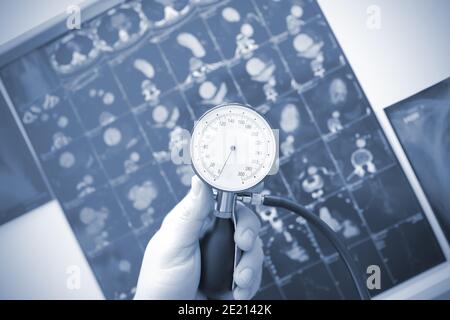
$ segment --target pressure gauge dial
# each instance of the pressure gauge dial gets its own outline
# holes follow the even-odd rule
[[[198,121],[194,127],[190,148],[193,167],[198,176],[209,185],[219,190],[231,192],[243,191],[253,187],[262,181],[269,173],[276,159],[276,140],[273,132],[267,121],[257,112],[249,107],[234,103],[229,103],[218,106],[206,112]]]

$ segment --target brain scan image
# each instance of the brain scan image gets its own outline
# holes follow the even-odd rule
[[[346,181],[352,182],[374,174],[379,170],[393,164],[394,159],[385,139],[382,135],[378,125],[372,118],[367,119],[347,128],[339,133],[336,138],[330,141],[330,147],[337,160],[338,165],[341,169]]]
[[[138,3],[130,2],[121,5],[117,8],[112,9],[106,14],[93,22],[101,49],[107,51],[112,51],[122,49],[132,44],[142,37],[147,30],[148,24],[143,13],[139,9]]]
[[[188,23],[184,25],[182,30],[175,30],[171,32],[167,39],[162,40],[161,45],[162,49],[170,64],[172,69],[180,83],[185,85],[194,82],[199,82],[205,79],[207,74],[217,69],[223,65],[218,51],[206,28],[206,23],[197,17],[193,17]]]
[[[47,94],[30,105],[19,109],[19,114],[30,139],[33,143],[38,154],[44,158],[50,154],[59,150],[68,145],[69,143],[83,135],[82,129],[74,113],[69,101],[61,90],[56,92]]]
[[[345,68],[332,73],[324,79],[314,88],[304,93],[305,98],[323,134],[335,134],[342,130],[345,126],[366,116],[371,112],[368,104],[363,97],[362,92],[352,75]]]
[[[262,229],[264,230],[281,231],[283,225],[282,220],[290,215],[289,212],[283,209],[279,208],[268,207],[263,205],[254,206],[254,210],[258,215],[262,224]],[[268,195],[283,196],[289,193],[284,184],[282,178],[277,175],[273,176],[267,176],[264,182],[263,190],[261,192],[262,195]]]
[[[320,14],[320,10],[316,2],[312,0],[256,0],[254,2],[259,9],[272,35],[278,35],[289,32],[291,34],[299,33],[303,25],[307,22]]]
[[[344,185],[339,174],[325,148],[324,143],[320,141],[310,145],[306,148],[302,149],[295,154],[295,161],[290,161],[282,165],[280,169],[286,178],[293,194],[300,203],[306,205],[321,200],[327,195],[340,189]]]
[[[144,139],[138,128],[137,122],[133,118],[131,114],[119,119],[111,124],[92,133],[92,140],[97,153],[110,179],[114,179],[125,174],[130,174],[136,171],[142,166],[153,161],[150,148]]]
[[[359,209],[350,194],[346,192],[340,192],[331,196],[322,202],[317,203],[314,207],[313,212],[335,232],[340,234],[345,243],[349,246],[369,236],[365,226],[365,224],[360,215]],[[318,242],[319,242],[322,254],[328,256],[336,253],[336,251],[329,241],[319,232],[314,227],[313,229],[314,233]]]
[[[160,96],[173,88],[176,84],[174,79],[170,72],[166,63],[157,45],[150,43],[143,43],[145,44],[125,56],[112,62],[113,68],[120,79],[127,79],[127,81],[121,81],[125,92],[133,107],[137,107],[145,103],[150,104],[154,104],[158,103]]]
[[[189,147],[190,139],[190,135],[189,131],[180,127],[175,127],[169,134],[169,142],[168,149],[171,155],[171,162],[178,165],[178,164],[187,163],[187,159]]]
[[[142,259],[143,253],[137,240],[133,234],[130,234],[117,240],[113,246],[108,246],[101,252],[91,257],[88,257],[88,261],[92,267],[94,273],[100,280],[101,286],[104,294],[107,299],[115,299],[119,300],[130,299],[134,297],[138,277]],[[110,281],[102,281],[105,279],[110,279]]]
[[[271,230],[274,232],[281,232],[284,225],[282,219],[283,219],[282,215],[286,216],[289,214],[282,209],[271,207],[262,206],[256,206],[256,212],[260,217],[264,228]],[[271,194],[269,190],[264,190],[262,194],[265,195],[269,195]]]
[[[72,202],[85,197],[106,186],[106,177],[102,171],[93,151],[90,147],[89,142],[84,138],[80,138],[54,153],[47,159],[43,163],[43,167],[49,171],[49,180],[53,189],[63,204],[64,205],[70,205]]]
[[[117,201],[113,196],[109,187],[99,191],[94,195],[90,195],[84,198],[73,208],[69,209],[68,220],[78,238],[83,249],[87,251],[89,255],[94,255],[113,243],[117,239],[131,231],[128,225],[128,222],[121,209]]]
[[[282,98],[270,106],[270,110],[265,113],[266,118],[268,119],[274,129],[279,129],[280,158],[292,156],[299,148],[319,138],[319,134],[312,120],[309,115],[307,110],[299,98],[298,94],[294,92]]]
[[[209,109],[223,103],[230,102],[244,102],[240,95],[236,86],[228,70],[224,68],[220,68],[208,74],[204,80],[189,87],[185,89],[185,94],[187,99],[197,118],[204,114]]]
[[[319,77],[323,77],[325,72],[323,65],[324,57],[322,49],[324,45],[323,41],[317,40],[305,33],[302,33],[295,36],[293,40],[292,44],[297,54],[298,58],[311,60],[310,64],[313,75]]]
[[[171,161],[172,148],[176,145],[181,128],[190,131],[194,124],[194,118],[182,96],[177,92],[173,92],[161,97],[159,104],[147,107],[138,113],[137,117],[142,124],[152,148],[153,156],[156,161],[160,163]]]
[[[133,229],[137,232],[141,231],[156,223],[160,222],[165,215],[175,206],[175,196],[170,192],[160,169],[158,165],[150,164],[116,182],[114,188],[118,195]]]
[[[94,33],[81,30],[76,32],[68,34],[47,49],[50,57],[50,61],[52,66],[56,72],[63,75],[70,74],[90,65],[101,55],[101,51],[95,42],[95,38]]]
[[[311,234],[306,227],[304,222],[291,215],[287,218],[283,220],[279,219],[276,224],[276,228],[270,228],[263,232],[261,236],[264,242],[263,249],[266,256],[268,267],[276,280],[281,281],[284,277],[288,276],[297,270],[315,261],[319,258],[314,245],[314,240],[310,238]]]
[[[181,200],[185,196],[189,190],[191,185],[191,180],[194,174],[195,174],[190,164],[175,164],[171,162],[166,162],[161,165],[162,170],[164,171],[167,178],[176,196],[177,200]]]
[[[105,67],[95,72],[83,82],[78,83],[72,96],[72,101],[77,112],[85,129],[89,131],[99,127],[108,125],[124,114],[130,111],[118,85],[113,75],[109,69]]]
[[[157,30],[162,28],[166,28],[178,22],[184,18],[192,12],[193,7],[189,0],[141,0],[141,7],[142,11],[149,22],[149,27]]]
[[[287,75],[280,57],[278,53],[273,46],[267,44],[254,52],[252,58],[242,61],[238,64],[232,67],[232,72],[242,91],[248,103],[254,107],[257,107],[265,103],[272,103],[276,101],[278,96],[290,89],[290,79]]]
[[[188,165],[181,165],[175,169],[175,173],[176,172],[178,177],[179,177],[180,184],[185,187],[190,187],[192,178],[195,174],[192,168],[192,166]],[[183,193],[186,194],[186,193],[187,192]]]
[[[226,3],[214,9],[214,11],[208,14],[207,22],[219,45],[225,59],[247,59],[251,57],[254,50],[258,48],[260,44],[268,40],[269,36],[266,30],[262,20],[251,1],[239,1],[236,0]],[[231,42],[230,39],[236,39]]]
[[[152,181],[145,181],[141,184],[138,184],[131,187],[127,195],[128,200],[129,200],[133,203],[133,207],[138,210],[142,210],[149,207],[152,203],[158,196],[158,189]]]
[[[309,87],[311,83],[324,77],[327,72],[343,65],[343,59],[339,51],[336,51],[337,44],[333,36],[328,29],[326,24],[322,19],[317,19],[306,24],[298,34],[290,35],[284,40],[279,45],[294,77],[293,88],[302,91]]]
[[[286,17],[286,27],[289,34],[299,34],[302,29],[302,28],[306,23],[304,19],[304,9],[302,5],[298,3],[293,3],[291,7],[290,8],[289,13]]]

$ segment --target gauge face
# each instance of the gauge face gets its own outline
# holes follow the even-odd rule
[[[272,130],[266,120],[259,114],[250,108],[239,104],[225,104],[210,110],[201,117],[194,128],[191,141],[191,149],[192,163],[195,171],[204,181],[213,187],[220,190],[234,192],[246,190],[258,184],[270,171],[276,157],[276,141]]]

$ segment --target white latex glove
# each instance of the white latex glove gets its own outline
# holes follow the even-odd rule
[[[166,216],[161,227],[155,234],[148,244],[144,256],[138,281],[135,299],[195,299],[204,297],[198,289],[201,270],[201,259],[199,241],[211,217],[214,203],[211,189],[196,176],[192,178],[191,190]],[[263,254],[262,243],[258,235],[261,226],[259,220],[253,212],[240,203],[236,209],[237,223],[234,238],[238,247],[243,250],[243,254],[234,274],[234,280],[236,284],[233,294],[234,299],[249,299],[254,296],[260,285],[262,273]]]

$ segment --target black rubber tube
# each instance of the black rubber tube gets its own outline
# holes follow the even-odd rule
[[[341,257],[345,264],[348,271],[349,271],[361,300],[370,300],[370,296],[367,289],[361,273],[358,267],[354,262],[347,248],[339,235],[334,232],[327,224],[314,214],[304,207],[292,201],[280,197],[267,195],[263,200],[263,205],[268,206],[283,208],[292,212],[305,219],[309,223],[314,226],[330,241]]]

